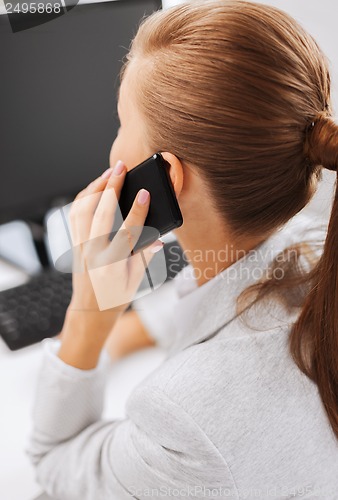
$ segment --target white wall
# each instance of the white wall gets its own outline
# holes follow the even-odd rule
[[[255,0],[261,3],[272,5],[284,10],[290,14],[308,30],[316,39],[321,47],[328,57],[331,63],[331,74],[333,83],[332,90],[334,111],[337,118],[338,104],[338,32],[337,28],[338,10],[338,0]],[[329,215],[332,203],[333,189],[336,175],[324,169],[323,174],[323,180],[315,196],[311,202],[304,210],[312,215],[318,217],[322,220],[326,221]],[[163,0],[164,7],[168,7],[177,4],[182,3],[182,0]]]
[[[170,7],[184,2],[184,0],[162,0],[162,4],[164,8]]]

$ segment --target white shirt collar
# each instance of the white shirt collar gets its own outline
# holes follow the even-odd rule
[[[273,259],[283,250],[293,243],[302,239],[302,235],[312,223],[309,218],[299,215],[296,221],[292,221],[276,232],[269,238],[248,253],[229,267],[199,287],[195,278],[193,267],[189,264],[178,273],[174,279],[177,298],[174,306],[173,317],[177,331],[177,336],[172,348],[173,351],[181,350],[191,345],[203,341],[225,326],[236,317],[236,307],[237,297],[248,287],[263,278],[263,273]]]

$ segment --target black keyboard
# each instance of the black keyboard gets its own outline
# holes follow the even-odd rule
[[[38,342],[45,338],[57,335],[62,329],[66,311],[70,301],[72,292],[72,276],[68,273],[63,273],[53,270],[45,270],[40,274],[32,277],[28,283],[0,292],[0,335],[11,350],[16,350]],[[187,263],[180,247],[176,241],[164,244],[164,250],[167,267],[167,280],[172,279]]]
[[[48,270],[31,278],[28,283],[0,292],[0,334],[10,349],[15,350],[37,342],[47,337],[53,337],[61,331],[66,311],[70,301],[72,292],[72,276],[68,273],[62,273],[52,270]]]

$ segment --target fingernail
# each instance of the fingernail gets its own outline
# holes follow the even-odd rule
[[[149,192],[147,190],[143,189],[141,189],[138,195],[138,202],[139,204],[144,205],[146,204],[149,198]]]
[[[157,242],[152,248],[151,246],[150,252],[152,253],[156,253],[162,249],[163,247],[163,243]]]
[[[113,171],[114,175],[118,176],[119,175],[123,172],[124,168],[124,163],[120,160],[119,159],[115,166]]]
[[[113,170],[112,168],[109,168],[100,176],[104,179],[108,179],[110,176]]]

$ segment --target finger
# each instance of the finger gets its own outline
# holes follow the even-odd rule
[[[130,251],[133,249],[143,229],[146,218],[149,210],[150,202],[150,194],[146,189],[141,189],[138,193],[135,199],[128,215],[120,228],[128,232],[129,239],[129,243]],[[113,245],[115,238],[112,243]],[[115,239],[118,241],[118,238]]]
[[[154,244],[151,247],[122,261],[109,263],[89,270],[90,281],[93,289],[98,307],[101,311],[113,308],[118,308],[126,306],[132,301],[139,286],[147,266],[153,256]],[[112,283],[118,283],[118,286],[112,286]]]
[[[90,239],[91,239],[110,234],[114,225],[114,221],[119,215],[122,223],[122,215],[117,213],[118,202],[125,178],[126,172],[126,167],[122,161],[118,161],[114,168],[114,169],[108,180],[107,184],[101,196],[99,203],[96,208],[92,223],[90,234]]]
[[[79,192],[75,199],[79,199],[87,195],[97,192],[103,191],[107,184],[110,173],[111,174],[112,170],[113,169],[109,168],[99,177],[90,183],[88,185],[86,188]]]
[[[72,203],[71,209],[69,215],[72,233],[73,245],[78,245],[88,240],[94,212],[100,200],[102,192],[106,186],[108,181],[106,172],[111,173],[112,169],[108,169],[103,175],[92,182],[83,190],[78,194]]]
[[[73,245],[79,245],[85,242],[89,239],[91,224],[92,226],[92,220],[95,209],[101,197],[101,192],[95,192],[97,193],[88,194],[77,199],[72,203],[70,214],[70,220],[72,232]]]

